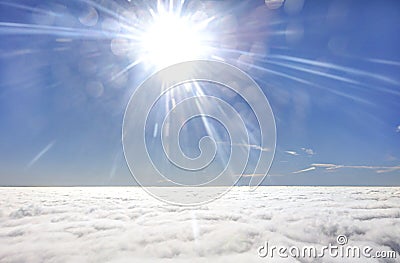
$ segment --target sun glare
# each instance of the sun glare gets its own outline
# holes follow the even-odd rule
[[[207,51],[205,40],[205,34],[202,32],[200,24],[193,23],[188,17],[181,17],[175,14],[167,13],[153,15],[153,21],[147,28],[143,34],[141,40],[142,60],[156,67],[165,67],[177,63],[194,59],[205,58]]]

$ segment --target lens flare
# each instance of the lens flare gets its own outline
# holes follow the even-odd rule
[[[140,39],[140,47],[142,56],[141,60],[152,65],[160,68],[177,63],[206,57],[208,52],[206,43],[207,35],[204,31],[207,23],[203,21],[193,21],[192,17],[188,16],[180,16],[178,13],[162,11],[162,10],[155,14],[153,12],[153,18],[144,31]]]

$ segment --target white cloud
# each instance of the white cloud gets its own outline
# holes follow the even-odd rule
[[[238,146],[242,146],[247,147],[247,146],[251,148],[256,150],[263,151],[267,152],[271,150],[268,148],[262,148],[262,147],[258,145],[251,144],[245,145],[247,144],[242,144],[240,145],[236,145]],[[234,146],[236,146],[235,144]]]
[[[398,125],[396,129],[396,132],[400,133],[400,125]]]
[[[261,151],[268,152],[272,150],[268,148],[264,148],[259,145],[252,144],[240,143],[233,143],[232,146],[239,147],[243,147],[252,149]],[[228,142],[219,141],[218,144],[230,145],[230,143]]]
[[[237,177],[246,177],[244,178],[249,177],[263,177],[266,175],[264,174],[250,174],[252,173],[248,174],[237,175]]]
[[[285,151],[285,153],[295,156],[298,156],[299,154],[297,152],[293,151]]]
[[[373,170],[379,173],[393,172],[394,171],[400,170],[400,165],[398,166],[378,166],[358,165],[340,165],[328,163],[313,163],[315,164],[311,164],[311,167],[292,173],[299,173],[305,171],[313,170],[317,168],[322,168],[326,170],[334,170],[342,168],[355,169],[362,169]]]
[[[344,167],[341,165],[332,164],[326,163],[317,163],[315,164],[311,164],[312,167],[319,168],[325,168],[327,170],[333,170]]]
[[[312,149],[308,148],[303,148],[305,147],[301,148],[301,152],[302,152],[310,156],[314,155],[315,153]],[[286,153],[290,155],[297,156],[301,155],[300,154],[299,152],[290,150],[286,150],[288,151],[283,151]]]
[[[306,154],[310,155],[314,155],[315,153],[312,149],[308,148],[301,148],[303,152],[304,151]]]
[[[304,169],[298,171],[292,172],[296,174],[297,173],[301,173],[314,170],[317,168],[314,167],[311,167]]]
[[[391,172],[395,171],[400,170],[400,166],[394,166],[392,167],[377,167],[376,170],[377,173],[382,173]]]
[[[246,187],[238,187],[217,201],[200,207],[182,207],[165,205],[149,197],[142,189],[135,187],[114,187],[59,188],[0,188],[0,224],[0,261],[5,262],[201,262],[252,262],[279,261],[258,258],[256,249],[268,240],[270,245],[324,246],[330,243],[335,244],[337,235],[342,234],[347,235],[350,245],[370,246],[375,250],[384,250],[399,249],[400,223],[399,219],[400,199],[400,189],[395,187],[332,188],[328,187],[260,187],[254,192],[249,192]],[[326,258],[330,262],[342,262],[338,259]],[[371,259],[367,262],[379,262],[379,259]]]

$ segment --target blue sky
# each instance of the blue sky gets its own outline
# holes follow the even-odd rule
[[[275,116],[277,132],[277,146],[274,160],[265,184],[302,185],[400,185],[400,44],[400,3],[396,1],[313,1],[290,0],[273,10],[263,1],[189,1],[184,4],[182,14],[189,16],[197,12],[200,22],[203,16],[213,19],[205,30],[210,33],[212,47],[203,58],[216,58],[239,67],[255,79],[268,99]],[[140,33],[135,29],[149,21],[148,10],[156,5],[147,1],[101,1],[102,5],[87,1],[29,1],[1,1],[0,6],[0,176],[0,185],[134,185],[123,155],[121,137],[123,115],[130,96],[138,85],[158,68],[145,60],[132,65],[144,51],[135,44],[130,44]],[[198,154],[197,144],[189,139],[183,147],[189,156]],[[200,137],[206,132],[198,124],[185,129]],[[205,92],[217,96],[221,95],[210,88]],[[223,137],[224,129],[216,128],[218,135]],[[255,123],[252,118],[248,118],[249,126]],[[126,49],[119,43],[128,43]]]

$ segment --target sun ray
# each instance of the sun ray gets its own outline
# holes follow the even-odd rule
[[[336,70],[344,73],[348,73],[353,74],[359,76],[369,77],[380,81],[383,81],[389,84],[394,85],[400,85],[400,83],[397,81],[385,76],[371,72],[366,71],[358,69],[351,67],[342,66],[331,63],[326,62],[322,62],[314,60],[296,57],[284,55],[272,55],[269,57],[274,58],[296,62],[302,64],[306,64],[316,66],[323,68]]]
[[[110,31],[76,28],[56,26],[41,25],[18,23],[4,22],[0,22],[0,34],[7,35],[21,34],[28,35],[50,35],[62,37],[73,37],[81,39],[110,39],[118,37],[130,38],[130,36],[125,34],[118,33]]]

